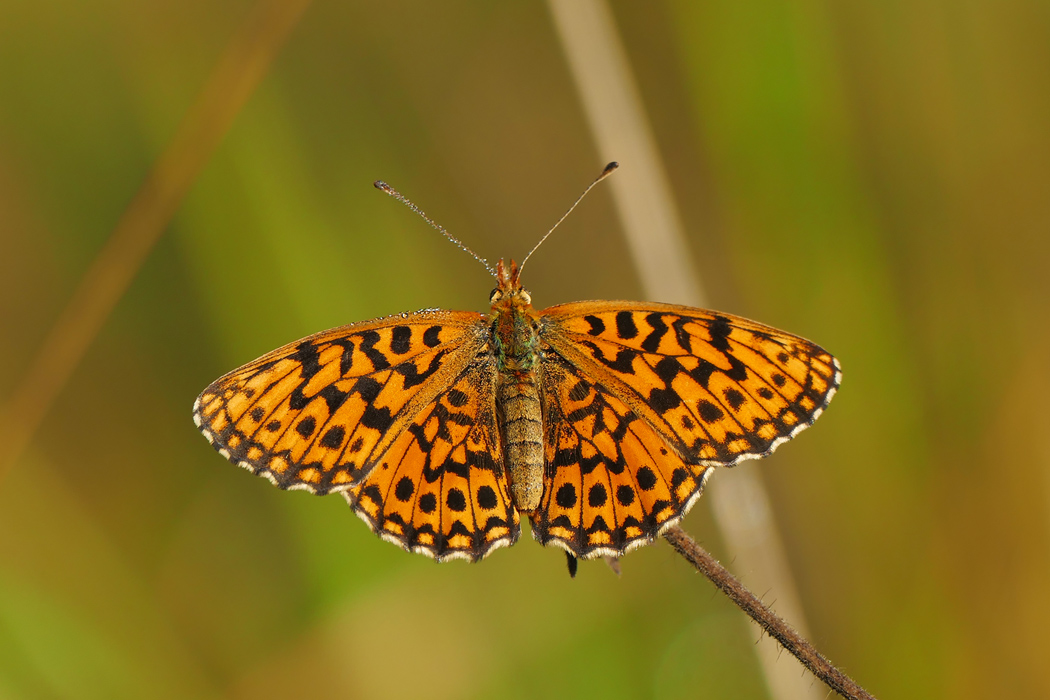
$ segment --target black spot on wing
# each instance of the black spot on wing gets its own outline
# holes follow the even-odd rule
[[[589,395],[590,391],[590,386],[585,380],[581,380],[568,392],[568,398],[573,401],[581,401]]]
[[[700,415],[701,419],[708,423],[712,423],[721,420],[724,416],[724,412],[714,404],[706,400],[702,400],[697,403],[697,408]]]
[[[445,351],[441,351],[434,356],[427,368],[421,371],[416,367],[415,363],[410,361],[402,363],[394,367],[394,370],[404,377],[404,386],[406,389],[414,387],[424,382],[432,376],[440,369],[441,363],[446,353]]]
[[[439,334],[441,330],[440,326],[435,325],[430,327],[424,332],[423,339],[424,345],[430,348],[435,347],[440,344]]]
[[[665,383],[668,387],[679,373],[685,372],[684,368],[676,357],[668,356],[663,356],[660,360],[653,368],[658,377]]]
[[[655,353],[659,347],[660,341],[669,329],[660,313],[651,313],[646,316],[646,321],[653,330],[649,333],[643,341],[641,346],[646,352]]]
[[[604,485],[600,483],[592,485],[588,493],[588,505],[592,507],[600,507],[604,506],[607,500],[608,493]]]
[[[398,482],[395,489],[395,497],[402,502],[407,502],[411,497],[414,492],[415,488],[413,481],[407,477],[402,477]]]
[[[373,378],[365,376],[357,379],[350,393],[358,393],[363,401],[370,404],[375,401],[382,389],[382,385]]]
[[[583,344],[590,349],[593,357],[606,366],[615,371],[626,374],[634,374],[633,362],[638,353],[633,350],[624,348],[619,350],[614,358],[608,358],[598,346],[590,342],[584,342]]]
[[[388,369],[391,365],[383,353],[375,349],[375,345],[381,340],[380,334],[375,331],[366,331],[361,334],[361,343],[360,350],[369,360],[372,364],[375,370]]]
[[[594,520],[591,526],[586,529],[587,534],[592,534],[598,532],[610,532],[610,529],[601,515],[598,515]]]
[[[690,477],[687,471],[679,467],[675,469],[672,473],[671,485],[673,489],[677,489],[684,481]]]
[[[319,372],[321,368],[319,353],[317,346],[310,342],[304,341],[297,346],[295,352],[288,356],[288,359],[301,365],[301,373],[305,383]]]
[[[316,419],[312,416],[307,416],[295,426],[296,432],[303,438],[309,438],[314,432],[316,428]]]
[[[320,443],[323,448],[336,449],[341,445],[346,433],[345,427],[340,425],[336,425],[327,430],[321,439]]]
[[[598,336],[605,332],[605,325],[601,318],[592,315],[584,316],[584,319],[590,326],[588,333],[593,336]]]
[[[381,433],[385,433],[389,429],[393,422],[393,418],[388,407],[378,408],[371,404],[366,406],[360,421],[361,425],[375,430]]]
[[[346,375],[351,369],[353,365],[353,357],[355,345],[352,340],[346,338],[336,339],[331,341],[331,345],[342,348],[342,352],[340,358],[340,371],[341,375]]]
[[[724,396],[732,409],[737,410],[744,404],[746,400],[743,394],[738,390],[734,388],[727,388],[724,392]]]
[[[738,358],[731,354],[727,354],[727,359],[730,365],[729,369],[725,371],[726,376],[735,381],[740,382],[745,381],[748,376],[748,370],[746,365]]]
[[[411,347],[411,329],[407,326],[397,326],[392,329],[391,336],[391,351],[396,354],[402,355],[408,353]]]
[[[663,413],[677,407],[681,404],[681,399],[677,393],[671,388],[662,388],[656,387],[651,390],[648,398],[648,402],[658,413]]]
[[[712,320],[708,328],[711,339],[710,343],[716,349],[722,352],[726,352],[730,349],[728,338],[732,331],[729,320],[725,316],[716,315]]]
[[[555,501],[558,506],[566,509],[573,508],[577,502],[577,496],[575,486],[566,482],[557,490],[555,497]]]
[[[333,383],[322,388],[316,395],[325,400],[330,415],[340,408],[349,396],[349,392],[345,392],[337,388]]]
[[[638,334],[638,330],[632,313],[628,311],[621,311],[616,313],[616,324],[618,337],[622,339],[630,339],[635,338]]]
[[[426,514],[431,514],[436,510],[437,504],[437,500],[435,494],[431,493],[427,493],[419,498],[419,507],[422,512]]]
[[[462,521],[454,521],[449,529],[448,540],[455,536],[464,536],[470,538],[473,542],[473,534]],[[443,549],[438,551],[447,551],[444,547]]]
[[[688,354],[693,354],[691,343],[691,337],[685,327],[686,323],[690,320],[683,317],[679,317],[671,324],[674,331],[676,340],[681,348]]]
[[[644,491],[648,491],[655,487],[657,480],[655,473],[649,466],[643,466],[637,471],[636,476],[639,487]]]
[[[482,485],[477,492],[477,500],[482,509],[489,510],[494,509],[497,505],[498,501],[494,490],[489,485]]]
[[[464,406],[469,400],[469,396],[463,392],[457,389],[451,389],[446,394],[446,398],[451,405],[458,408]]]
[[[716,372],[720,372],[719,368],[710,362],[706,360],[701,359],[697,367],[687,373],[699,384],[707,390],[711,375]]]
[[[463,512],[466,508],[466,500],[465,496],[461,490],[457,488],[450,488],[446,496],[446,504],[451,511],[456,512]],[[462,533],[466,535],[470,533]]]

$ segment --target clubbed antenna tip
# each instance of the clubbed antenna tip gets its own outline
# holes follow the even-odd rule
[[[481,257],[442,227],[435,222],[413,203],[391,186],[381,180],[377,180],[373,184],[378,189],[393,197],[405,205],[422,218],[433,228],[438,231],[449,240],[481,263],[492,276],[496,277],[496,273],[486,260]]]
[[[601,173],[583,192],[571,206],[525,257],[519,267],[519,272],[525,265],[530,257],[568,216],[589,192],[592,188],[607,177],[619,167],[618,162],[612,161],[606,165]]]

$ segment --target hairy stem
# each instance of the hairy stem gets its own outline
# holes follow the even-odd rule
[[[766,606],[723,566],[677,525],[664,532],[664,536],[674,549],[710,580],[738,606],[794,656],[813,674],[842,696],[854,700],[875,700],[873,696],[836,667],[782,619]]]

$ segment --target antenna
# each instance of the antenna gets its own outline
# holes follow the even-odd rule
[[[438,231],[454,244],[480,262],[493,277],[497,277],[495,270],[482,258],[458,239],[451,234],[443,227],[439,225],[430,218],[417,206],[394,188],[382,181],[378,180],[374,182],[374,186],[401,202],[426,221],[430,226]]]
[[[528,254],[519,266],[519,273],[531,256],[553,232],[568,216],[589,192],[592,188],[611,174],[619,167],[619,163],[614,161],[607,164],[600,175],[592,182],[554,225],[540,240]]]

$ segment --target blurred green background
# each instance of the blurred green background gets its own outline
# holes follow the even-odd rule
[[[662,542],[625,557],[620,579],[598,561],[570,581],[562,555],[527,538],[476,565],[435,563],[377,540],[339,498],[282,492],[219,458],[194,428],[189,408],[212,379],[280,344],[336,324],[425,307],[483,310],[492,283],[480,266],[370,185],[378,177],[392,183],[484,257],[522,256],[613,154],[597,153],[547,9],[542,3],[317,1],[300,19],[22,454],[0,476],[0,698],[486,698],[490,697],[767,698],[753,649],[758,630]],[[1050,543],[1050,6],[1040,0],[920,0],[874,3],[680,1],[617,2],[612,7],[712,305],[810,337],[842,358],[844,387],[820,423],[767,461],[742,465],[765,479],[816,645],[880,698],[1049,697]],[[0,403],[12,397],[50,330],[230,43],[256,10],[248,0],[44,2],[0,2]],[[533,257],[525,279],[539,307],[581,298],[639,299],[642,292],[604,184]],[[683,526],[716,553],[725,555],[703,498]]]

